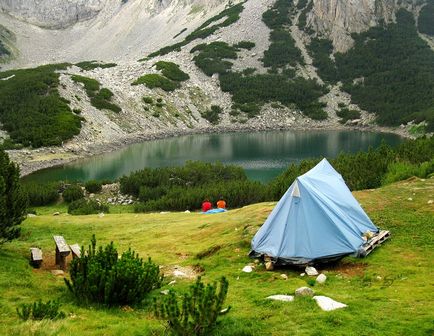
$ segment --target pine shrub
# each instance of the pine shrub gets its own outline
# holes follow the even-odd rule
[[[41,300],[37,300],[32,304],[21,304],[17,309],[17,313],[20,318],[25,321],[30,319],[35,320],[50,319],[52,320],[65,318],[65,313],[59,310],[61,305],[59,302],[50,300],[45,303]]]
[[[68,186],[62,195],[65,202],[69,203],[83,198],[84,196],[83,190],[82,190],[81,186],[74,184],[69,186]]]
[[[25,193],[26,193],[28,197],[28,201],[30,206],[40,206],[49,205],[55,203],[59,198],[59,183],[54,182],[52,183],[40,183],[31,182],[23,184],[23,189]]]
[[[82,198],[82,199],[77,200],[70,203],[68,207],[68,213],[74,215],[86,215],[102,213],[108,213],[109,209],[108,205],[100,203],[100,202],[93,200],[86,199]]]
[[[175,291],[171,290],[168,296],[160,301],[154,300],[154,310],[157,318],[167,320],[169,328],[173,335],[180,336],[189,336],[194,335],[199,336],[212,335],[217,325],[217,319],[222,313],[223,306],[228,290],[229,284],[225,277],[221,277],[219,289],[216,283],[204,285],[199,276],[196,283],[190,287],[190,291],[182,296],[181,302],[179,302]]]
[[[94,180],[90,180],[85,183],[85,188],[87,192],[92,193],[98,193],[102,191],[102,184],[100,181]]]
[[[133,250],[129,249],[122,254],[119,259],[117,250],[112,242],[104,247],[100,246],[97,249],[95,235],[93,235],[88,251],[84,251],[82,247],[82,257],[73,259],[69,266],[70,280],[64,279],[68,288],[78,300],[104,304],[109,306],[134,304],[139,303],[143,300],[150,291],[161,286],[163,278],[160,273],[159,266],[152,262],[150,257],[147,261],[143,261]]]

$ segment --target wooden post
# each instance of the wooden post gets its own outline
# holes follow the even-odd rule
[[[68,245],[65,240],[62,236],[53,236],[56,246],[56,265],[59,265],[62,270],[65,271],[66,269],[66,257],[70,254],[70,250]]]

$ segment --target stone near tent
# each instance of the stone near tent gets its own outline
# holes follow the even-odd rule
[[[316,278],[316,282],[320,283],[318,284],[323,284],[325,283],[327,278],[326,275],[322,274],[321,274]]]
[[[37,215],[29,213],[28,215],[27,213],[27,217],[29,218],[33,218],[38,216]]]
[[[281,274],[281,278],[285,280],[288,280],[288,276],[285,274]]]
[[[431,204],[433,204],[434,202],[433,200],[430,200],[426,203]]]
[[[64,276],[64,271],[62,270],[52,270],[51,273],[55,276]]]
[[[314,296],[314,292],[311,288],[307,287],[301,287],[296,290],[295,291],[295,296]]]
[[[324,296],[314,296],[313,298],[317,303],[320,308],[325,311],[334,311],[332,310],[343,308],[348,306],[344,304],[336,301],[328,297]]]
[[[308,266],[307,268],[306,266],[305,273],[310,276],[315,276],[319,274],[317,270],[313,267]]]
[[[253,271],[253,267],[248,265],[249,266],[246,266],[241,270],[246,273],[251,273]]]
[[[54,211],[53,216],[59,216],[60,214],[60,212],[55,212]]]
[[[268,296],[266,299],[279,301],[290,302],[294,301],[294,296],[286,295],[271,295],[273,296]]]

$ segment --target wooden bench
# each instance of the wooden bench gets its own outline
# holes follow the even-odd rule
[[[69,247],[72,253],[72,257],[73,259],[78,258],[82,257],[81,256],[81,249],[79,245],[77,244],[72,244],[74,245],[69,245]]]
[[[40,268],[41,265],[43,261],[42,250],[38,248],[30,248],[30,252],[31,264],[34,268]]]
[[[56,246],[56,265],[59,265],[62,270],[65,271],[66,269],[66,258],[70,253],[70,249],[63,236],[53,236]]]

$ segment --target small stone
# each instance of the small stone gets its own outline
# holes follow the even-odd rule
[[[168,295],[169,294],[169,290],[163,290],[159,292],[161,293],[160,294],[164,295]]]
[[[409,197],[411,198],[406,199],[409,201],[413,201],[413,198]]]
[[[53,216],[59,216],[60,214],[60,212],[57,212],[53,213]]]
[[[176,282],[176,280],[172,280],[174,281],[169,282],[169,286],[170,284],[171,286],[175,284]]]
[[[28,219],[29,218],[33,218],[37,216],[34,214],[27,214]]]
[[[274,266],[272,262],[271,261],[267,261],[265,264],[265,267],[267,271],[272,271],[274,268]]]
[[[303,277],[307,274],[305,273],[301,273],[300,276]]]
[[[429,204],[433,204],[434,202],[433,200],[430,200],[426,203]]]
[[[62,270],[52,270],[51,273],[55,276],[64,276],[64,271]]]
[[[189,212],[191,211],[187,210],[183,213],[191,213]]]
[[[324,284],[327,278],[326,275],[322,274],[321,274],[316,278],[316,282],[318,282],[320,284]]]
[[[286,295],[273,295],[266,298],[266,299],[279,301],[290,302],[294,301],[294,296]]]
[[[311,288],[307,287],[299,287],[295,292],[295,296],[312,296],[314,295],[314,291]]]
[[[317,270],[313,267],[307,266],[309,267],[306,267],[305,271],[307,274],[307,275],[311,276],[315,276],[319,274]]]
[[[285,280],[288,280],[288,276],[285,274],[281,274],[281,278]]]
[[[325,296],[314,296],[313,298],[317,303],[320,308],[325,311],[331,311],[333,310],[343,308],[348,306],[344,304],[333,300],[333,299],[330,298]]]
[[[106,215],[104,213],[100,213],[98,216],[100,218],[102,218]]]
[[[253,271],[253,267],[251,266],[245,266],[242,270],[243,272],[250,273]]]
[[[183,272],[176,270],[173,272],[173,275],[176,277],[187,277],[187,275]]]

